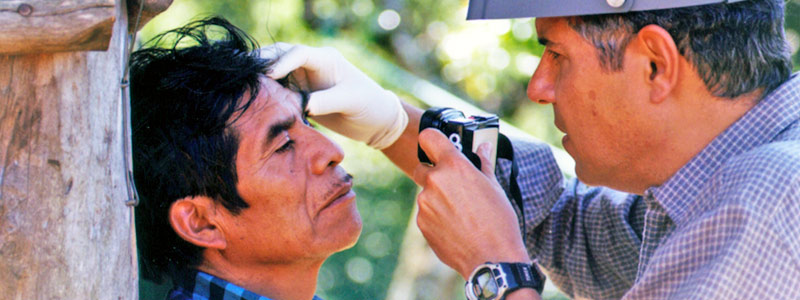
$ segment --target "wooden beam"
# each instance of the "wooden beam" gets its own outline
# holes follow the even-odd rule
[[[19,54],[72,51],[104,50],[108,48],[116,15],[115,10],[115,0],[14,0],[8,1],[0,0],[0,54]]]
[[[133,239],[133,210],[124,204],[127,198],[123,153],[122,115],[120,81],[123,69],[123,42],[127,32],[127,21],[124,4],[120,3],[111,19],[116,21],[108,51],[55,53],[16,55],[0,55],[0,299],[138,299],[137,263]]]

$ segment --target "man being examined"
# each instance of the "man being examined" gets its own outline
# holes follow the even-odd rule
[[[133,53],[131,63],[132,126],[135,180],[142,200],[135,213],[144,277],[157,283],[170,278],[175,285],[168,299],[319,299],[314,294],[318,272],[324,260],[334,253],[350,247],[357,241],[362,225],[356,206],[351,177],[339,164],[344,157],[341,148],[310,126],[304,113],[306,97],[267,77],[272,61],[260,57],[256,42],[224,19],[212,18],[192,23],[161,35],[149,43],[150,47]],[[165,44],[168,39],[172,41],[166,49],[151,45]]]

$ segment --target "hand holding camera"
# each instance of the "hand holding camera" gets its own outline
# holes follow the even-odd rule
[[[467,278],[475,267],[487,261],[510,262],[523,262],[529,259],[521,238],[521,234],[516,215],[502,188],[489,168],[489,145],[485,143],[476,151],[484,167],[479,172],[473,165],[453,144],[449,138],[440,131],[429,128],[419,133],[419,146],[434,165],[419,164],[414,173],[414,181],[424,188],[417,197],[418,206],[417,225],[430,246],[441,260]]]

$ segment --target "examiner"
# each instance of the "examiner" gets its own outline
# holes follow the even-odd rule
[[[418,196],[419,212],[417,223],[438,257],[484,291],[504,293],[472,277],[489,267],[484,262],[496,263],[512,278],[521,279],[508,268],[513,263],[529,264],[534,260],[549,274],[549,278],[570,297],[604,299],[755,299],[769,297],[800,300],[800,174],[800,76],[791,75],[790,51],[784,32],[784,0],[759,0],[706,4],[719,1],[637,1],[634,6],[660,9],[613,14],[602,0],[591,6],[532,0],[517,8],[501,6],[519,2],[496,2],[498,12],[536,18],[537,37],[546,50],[529,83],[528,96],[534,102],[553,105],[556,127],[565,132],[564,147],[575,160],[578,179],[564,180],[547,146],[519,140],[512,141],[519,171],[523,207],[513,207],[510,201],[509,161],[499,160],[496,174],[478,171],[440,132],[428,129],[417,135],[420,110],[406,105],[408,127],[398,128],[397,97],[374,84],[332,50],[279,44],[287,52],[274,68],[273,77],[281,77],[296,69],[311,89],[310,112],[321,123],[349,137],[369,143],[389,132],[406,131],[382,151],[425,189]],[[538,298],[530,285],[505,291],[506,299]],[[420,165],[416,157],[416,138],[436,166]],[[515,211],[525,218],[518,223]]]

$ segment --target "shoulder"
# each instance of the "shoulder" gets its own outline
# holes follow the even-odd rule
[[[767,228],[776,232],[780,232],[785,237],[800,235],[800,220],[795,217],[800,214],[800,140],[768,143],[731,158],[714,174],[707,190],[710,194],[712,208],[711,212],[728,212],[732,214],[746,217],[738,225],[745,226],[761,224],[763,231]]]
[[[768,204],[759,202],[767,201],[766,197],[773,198],[784,198],[794,193],[800,184],[800,141],[780,141],[763,145],[733,157],[726,161],[716,174],[712,178],[712,184],[718,192],[727,197],[745,200],[754,204]],[[800,199],[792,199],[799,202]]]

